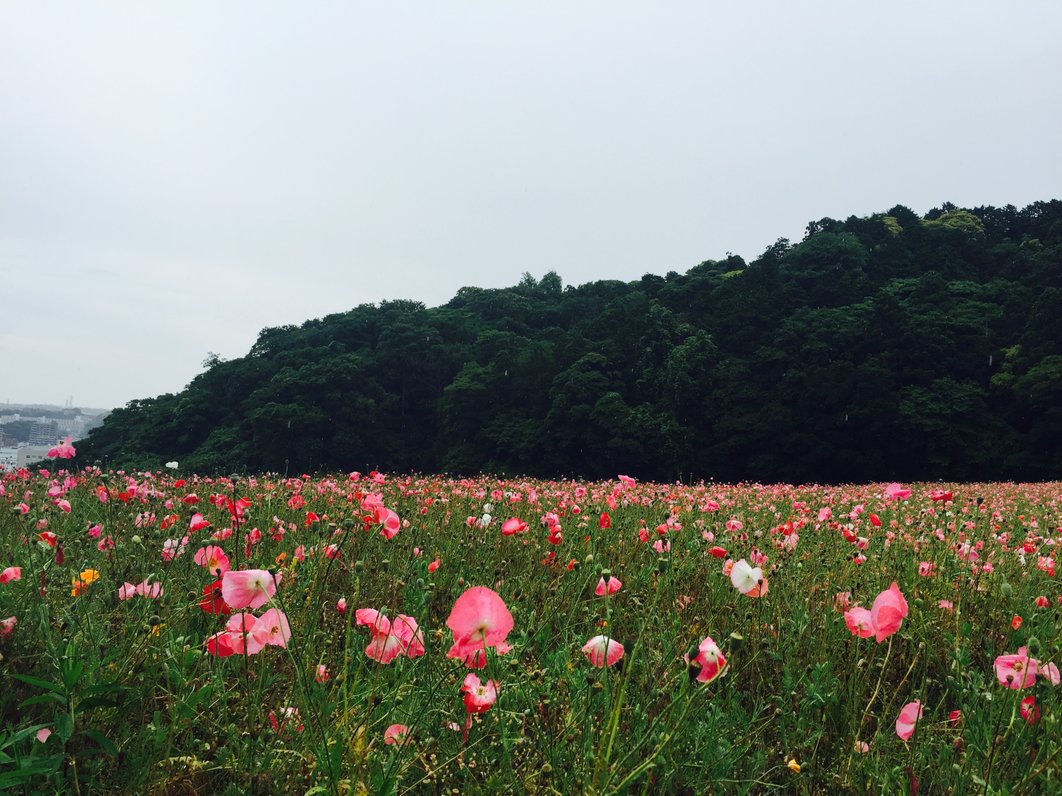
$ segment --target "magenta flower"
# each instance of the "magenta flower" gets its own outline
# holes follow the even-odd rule
[[[65,459],[72,458],[76,455],[76,450],[72,444],[72,436],[67,436],[65,440],[49,450],[46,455],[50,458],[61,458]]]
[[[871,610],[871,621],[874,627],[876,643],[880,643],[898,630],[908,613],[908,606],[895,580],[888,589],[880,593],[873,603]]]
[[[497,689],[494,680],[488,680],[484,685],[474,673],[468,673],[460,689],[464,696],[464,703],[467,714],[486,712],[497,700]]]
[[[719,677],[725,674],[727,662],[716,642],[710,637],[705,637],[696,648],[696,654],[692,656],[688,654],[684,657],[689,668],[691,677],[700,683],[710,683]]]
[[[998,681],[1009,688],[1017,690],[1031,686],[1035,681],[1039,663],[1028,655],[1027,647],[1019,647],[1017,654],[999,656],[995,659],[994,667]]]
[[[616,594],[622,587],[622,582],[618,579],[610,575],[607,581],[603,576],[599,581],[595,590],[595,596],[602,596]]]

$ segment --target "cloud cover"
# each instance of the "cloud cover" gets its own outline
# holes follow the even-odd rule
[[[922,213],[936,204],[1020,204],[1062,196],[1062,164],[1053,151],[1062,134],[1062,58],[1054,35],[1062,22],[1062,5],[897,2],[886,9],[865,4],[675,2],[658,8],[636,3],[439,4],[291,3],[0,3],[0,272],[6,318],[0,326],[0,399],[110,406],[183,388],[210,350],[228,358],[244,354],[262,327],[292,323],[388,298],[443,304],[464,284],[499,288],[554,269],[570,284],[680,270],[731,251],[753,259],[779,236],[799,238],[810,219],[876,212],[901,202]]]

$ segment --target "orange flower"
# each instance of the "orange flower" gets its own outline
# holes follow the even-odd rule
[[[99,578],[99,572],[93,569],[86,569],[80,573],[79,578],[73,578],[72,583],[73,587],[71,591],[71,596],[78,596],[82,594],[87,590],[88,586]]]
[[[1021,616],[1016,615],[1012,618],[1011,623],[1013,630],[1018,630],[1021,626],[1023,621]]]

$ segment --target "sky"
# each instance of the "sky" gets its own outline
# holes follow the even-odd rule
[[[394,298],[443,305],[463,286],[506,287],[554,269],[567,285],[679,271],[734,252],[751,261],[781,236],[800,241],[809,220],[869,215],[902,204],[921,214],[947,201],[963,206],[1015,204],[1062,198],[1062,46],[1062,2],[1040,2],[683,2],[313,2],[0,2],[0,400],[108,407],[183,389],[211,352],[228,359],[245,355],[262,328],[295,323]]]

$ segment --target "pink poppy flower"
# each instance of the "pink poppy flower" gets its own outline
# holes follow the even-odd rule
[[[285,648],[291,636],[291,630],[286,615],[282,612],[275,608],[271,608],[258,617],[254,632],[256,639],[264,645],[271,645]]]
[[[854,744],[854,752],[861,754],[867,754],[870,748],[869,744],[864,741],[857,740]]]
[[[330,675],[325,664],[318,664],[316,672],[316,682],[322,684],[326,682],[330,679]]]
[[[460,689],[464,696],[464,703],[467,714],[486,712],[497,700],[497,689],[494,680],[488,680],[484,685],[474,673],[468,673]]]
[[[1038,668],[1037,661],[1028,656],[1027,647],[1020,647],[1016,654],[999,656],[995,659],[994,667],[998,681],[1009,688],[1017,690],[1031,686],[1035,681]]]
[[[374,520],[382,526],[379,534],[390,540],[399,532],[401,525],[401,521],[398,515],[393,511],[382,506],[377,506],[374,510]]]
[[[880,643],[898,630],[908,613],[908,606],[895,580],[888,589],[880,593],[873,603],[871,610],[871,619],[874,629],[876,642]]]
[[[433,573],[438,570],[441,565],[441,559],[437,558],[428,565],[427,570],[429,574]]]
[[[72,444],[72,436],[67,436],[64,441],[49,450],[46,455],[50,458],[61,458],[65,459],[72,458],[76,455],[76,450]]]
[[[225,657],[237,654],[253,655],[263,649],[265,644],[255,633],[258,621],[253,615],[246,613],[239,613],[230,617],[223,631],[214,634],[207,639],[206,644],[208,653],[219,657]]]
[[[602,596],[616,594],[622,587],[622,582],[618,579],[610,575],[607,580],[603,577],[600,578],[595,590],[595,596]]]
[[[211,574],[220,575],[230,570],[230,562],[228,557],[220,547],[214,545],[210,545],[197,551],[194,558],[195,563],[207,569]]]
[[[118,591],[119,600],[122,601],[129,599],[136,596],[136,585],[125,581]]]
[[[1030,695],[1021,700],[1019,710],[1022,718],[1030,725],[1036,724],[1040,717],[1040,709],[1036,703],[1035,697]]]
[[[670,551],[671,547],[670,541],[662,539],[658,539],[652,546],[656,552],[662,554]]]
[[[1062,680],[1060,676],[1060,672],[1056,664],[1052,663],[1044,664],[1038,661],[1037,666],[1039,675],[1050,682],[1054,686],[1058,686]]]
[[[386,745],[396,745],[400,746],[405,743],[410,733],[410,728],[406,725],[396,723],[389,726],[384,733],[384,741]]]
[[[4,569],[0,575],[0,584],[5,584],[22,579],[21,578],[21,567],[12,566]]]
[[[468,668],[483,668],[486,664],[486,649],[493,646],[499,654],[506,654],[512,647],[505,641],[514,624],[512,615],[500,596],[489,588],[476,586],[467,590],[457,598],[446,623],[453,633],[454,643],[446,656],[463,660]]]
[[[396,616],[393,622],[384,615],[374,609],[358,609],[355,613],[355,620],[358,625],[369,626],[372,640],[365,650],[367,657],[380,663],[387,664],[402,655],[412,658],[425,654],[423,633],[419,628],[416,620],[408,616],[400,614]]]
[[[954,710],[949,713],[948,720],[949,724],[953,727],[957,727],[961,724],[962,718],[962,714],[961,710]]]
[[[192,532],[198,531],[210,527],[210,522],[205,519],[201,513],[194,513],[190,519],[189,526],[189,531]]]
[[[923,709],[919,701],[916,700],[905,705],[901,710],[895,725],[896,734],[904,741],[909,740],[913,735],[917,721],[922,717]]]
[[[340,616],[346,615],[347,604],[345,598],[340,598],[337,602],[336,609]]]
[[[225,572],[222,578],[222,596],[225,601],[232,609],[239,610],[246,608],[256,609],[264,605],[272,598],[276,591],[276,582],[272,574],[265,570],[254,569],[250,570],[231,571]]]
[[[696,655],[687,654],[685,658],[691,677],[700,683],[710,683],[720,676],[725,674],[727,662],[720,649],[711,637],[705,637],[696,648]]]
[[[11,635],[18,621],[14,615],[0,621],[0,639],[5,639]]]
[[[730,578],[734,587],[744,595],[752,597],[761,597],[766,595],[768,590],[768,584],[760,567],[752,567],[744,558],[734,563],[730,571]]]
[[[921,561],[918,567],[919,576],[928,577],[932,575],[936,569],[936,565],[927,561]]]
[[[893,482],[887,485],[885,489],[885,497],[889,500],[903,500],[911,496],[911,489],[903,487],[898,483]]]
[[[163,548],[161,552],[162,559],[165,561],[171,561],[184,553],[190,538],[186,536],[181,539],[168,539],[164,541]]]
[[[844,613],[845,622],[847,627],[852,634],[860,638],[869,638],[875,635],[871,611],[862,607],[854,607]]]
[[[527,523],[515,517],[511,517],[502,524],[501,529],[502,535],[509,536],[526,531],[528,527]]]
[[[135,586],[135,593],[139,596],[151,599],[156,599],[162,595],[164,590],[162,585],[158,582],[150,583],[146,579]]]
[[[592,638],[583,646],[582,650],[592,664],[598,667],[612,666],[620,660],[624,653],[624,646],[604,635],[599,635]]]
[[[298,708],[290,706],[281,709],[279,721],[275,712],[271,710],[268,715],[271,726],[275,733],[280,734],[284,731],[290,720],[296,733],[300,733],[304,731],[304,726],[301,720]]]
[[[36,737],[37,741],[41,743],[45,743],[48,739],[52,733],[52,729],[46,727],[41,729],[36,733]]]

